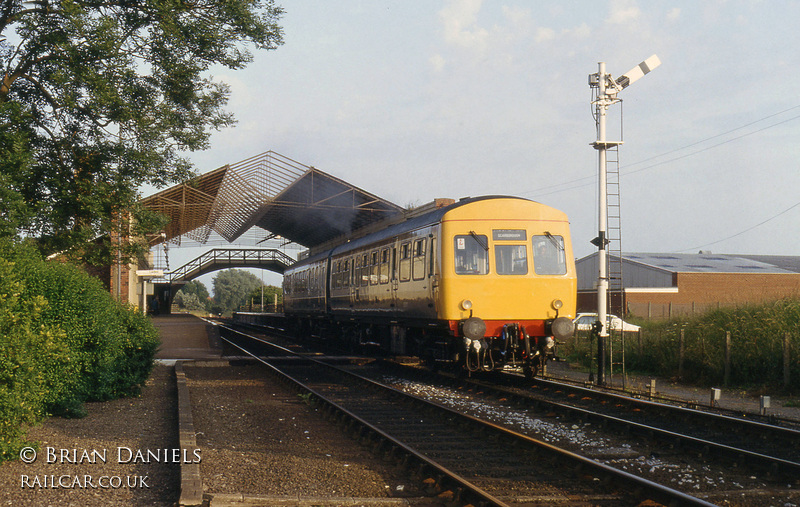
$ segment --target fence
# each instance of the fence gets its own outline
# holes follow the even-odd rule
[[[623,340],[618,332],[605,341],[607,363],[605,371],[621,372],[618,361],[624,356],[626,370],[662,376],[700,384],[732,386],[769,384],[795,390],[800,388],[800,339],[797,333],[787,332],[766,337],[728,331],[706,332],[674,326],[671,330],[626,332]],[[587,332],[577,332],[573,338],[562,345],[559,354],[580,362],[591,368],[596,368],[596,344]]]

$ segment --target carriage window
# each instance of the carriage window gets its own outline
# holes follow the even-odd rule
[[[368,255],[363,253],[362,258],[360,277],[361,275],[360,286],[364,286],[368,285],[369,279],[369,274],[370,270],[368,262]]]
[[[495,245],[495,256],[496,272],[501,275],[524,275],[528,273],[527,252],[526,245]]]
[[[403,243],[400,248],[399,276],[400,281],[406,281],[410,280],[411,276],[411,243]]]
[[[338,289],[341,288],[341,260],[333,265],[333,276],[334,288]]]
[[[459,235],[454,237],[455,257],[455,266],[456,274],[469,275],[481,275],[489,273],[488,264],[488,239],[486,235],[478,235],[473,233],[469,235]]]
[[[370,284],[375,286],[378,282],[379,276],[379,264],[378,259],[379,259],[377,250],[371,253],[371,263],[370,280]]]
[[[566,255],[563,237],[546,233],[545,235],[535,236],[532,238],[534,257],[534,270],[537,275],[563,275],[567,273]]]
[[[380,284],[385,284],[389,282],[389,250],[390,249],[386,248],[381,251],[380,280]]]
[[[414,242],[413,262],[413,280],[421,280],[425,278],[425,253],[426,239],[421,239]]]

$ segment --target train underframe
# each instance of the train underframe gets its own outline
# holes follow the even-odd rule
[[[529,378],[545,373],[547,360],[554,358],[555,342],[551,336],[529,335],[524,324],[513,322],[503,324],[499,336],[484,336],[477,338],[469,338],[462,333],[463,321],[456,326],[448,322],[383,322],[366,319],[365,320],[291,317],[289,327],[298,338],[313,340],[331,348],[368,355],[378,355],[416,357],[431,369],[449,369],[469,374],[516,368]]]

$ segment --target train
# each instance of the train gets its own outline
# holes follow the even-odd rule
[[[388,354],[417,357],[433,368],[450,367],[470,372],[518,369],[531,378],[541,371],[553,353],[554,342],[573,335],[576,312],[577,281],[567,215],[558,209],[523,198],[508,196],[488,196],[464,199],[350,241],[295,262],[284,274],[284,314],[288,328],[298,335],[316,337],[337,342],[353,350],[378,349]]]

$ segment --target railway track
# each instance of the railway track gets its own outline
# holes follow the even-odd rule
[[[361,440],[386,457],[397,460],[411,473],[427,484],[428,491],[455,505],[515,505],[547,503],[602,505],[628,505],[648,501],[668,505],[712,505],[698,498],[544,442],[494,423],[388,387],[359,375],[308,358],[300,359],[273,358],[268,366],[274,373],[304,392],[309,401],[319,405]],[[221,333],[224,338],[238,342],[248,335],[223,327]],[[264,354],[263,350],[247,351],[257,358]],[[269,354],[291,354],[287,349]],[[236,344],[243,349],[253,347]]]
[[[650,424],[628,420],[606,399],[602,404],[596,399],[592,409],[572,406],[567,402],[550,399],[530,389],[513,389],[491,385],[486,382],[444,377],[430,374],[415,368],[395,367],[390,375],[375,373],[384,381],[407,391],[453,406],[472,414],[483,414],[496,422],[541,439],[555,443],[602,462],[679,488],[720,504],[737,505],[798,505],[800,478],[796,456],[797,441],[791,441],[792,430],[744,421],[737,432],[737,442],[727,433],[737,424],[735,420],[724,421],[730,428],[721,427],[723,439],[729,444],[718,443],[713,434],[702,440],[691,433],[708,432],[705,426],[693,430],[690,415],[684,416],[682,431],[668,431],[659,427],[663,413],[660,406],[649,415],[634,410],[639,420]],[[558,399],[575,400],[574,393],[560,393]],[[769,442],[773,438],[784,443],[789,449]],[[746,449],[754,445],[762,449],[763,454]],[[760,440],[755,444],[748,443],[750,439]],[[592,400],[578,400],[585,405]],[[705,420],[708,414],[698,416]]]
[[[800,430],[739,418],[637,399],[606,392],[537,379],[532,386],[516,377],[504,375],[492,377],[490,382],[438,375],[434,376],[424,371],[390,364],[386,366],[407,379],[416,379],[427,384],[437,383],[459,389],[480,390],[486,398],[503,399],[513,405],[531,407],[537,412],[555,414],[565,421],[600,426],[607,432],[620,434],[626,438],[640,437],[647,449],[660,448],[660,454],[689,454],[703,466],[712,463],[735,469],[745,469],[748,476],[756,474],[772,481],[797,482],[800,477]]]

